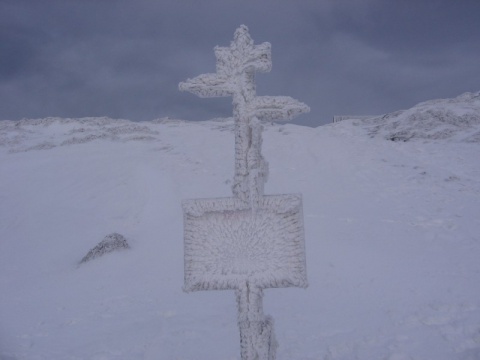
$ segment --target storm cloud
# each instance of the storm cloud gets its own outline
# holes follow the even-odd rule
[[[405,1],[388,2],[379,0],[355,1],[303,1],[156,0],[113,0],[109,1],[81,0],[0,0],[0,119],[11,120],[52,116],[70,117],[105,116],[139,121],[165,117],[200,120],[231,115],[231,98],[200,99],[191,94],[178,92],[178,83],[202,73],[215,71],[214,45],[228,46],[237,27],[242,24],[247,25],[256,44],[267,41],[272,44],[273,69],[270,73],[257,75],[257,94],[262,95],[288,95],[306,103],[311,107],[311,112],[298,118],[295,123],[314,126],[330,122],[333,116],[342,114],[375,115],[410,107],[421,101],[436,98],[453,97],[467,91],[478,91],[480,87],[480,28],[478,21],[480,14],[480,2],[476,0],[451,1],[445,0]]]

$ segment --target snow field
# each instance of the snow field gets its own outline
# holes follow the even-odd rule
[[[139,123],[103,119],[23,121],[17,128],[9,122],[1,123],[0,182],[0,358],[9,360],[84,359],[240,359],[234,291],[183,293],[183,234],[181,199],[229,196],[233,173],[232,120],[189,123],[178,121]],[[290,125],[267,125],[264,134],[263,152],[270,165],[270,175],[265,187],[265,194],[303,193],[309,289],[265,289],[264,310],[275,318],[275,330],[279,345],[277,359],[472,360],[480,358],[480,290],[479,286],[480,170],[478,143],[450,142],[444,140],[395,142],[369,137],[367,125],[343,122],[314,129]],[[80,259],[107,234],[114,232],[124,235],[132,248],[78,266]]]

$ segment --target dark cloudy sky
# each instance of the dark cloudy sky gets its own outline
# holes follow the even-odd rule
[[[106,116],[136,120],[148,120],[164,117],[198,120],[231,116],[231,98],[201,99],[191,94],[178,91],[178,82],[215,70],[214,45],[228,46],[237,27],[246,24],[255,43],[271,42],[273,68],[270,73],[257,75],[257,95],[289,95],[311,106],[311,113],[300,117],[294,122],[307,125],[318,125],[331,122],[333,115],[352,114],[380,114],[410,107],[421,101],[437,98],[455,97],[465,91],[480,91],[480,0],[315,0],[255,0],[0,0],[0,119],[40,118],[50,116],[71,117]]]

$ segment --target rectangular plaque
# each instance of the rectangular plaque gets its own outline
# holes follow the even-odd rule
[[[260,288],[293,287],[307,287],[302,201],[301,194],[263,196],[258,207],[254,210],[247,207],[245,203],[236,198],[196,199],[183,201],[184,219],[184,241],[185,291],[236,289],[248,283]]]

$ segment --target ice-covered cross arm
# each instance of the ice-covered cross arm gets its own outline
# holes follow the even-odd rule
[[[182,91],[187,91],[192,93],[202,98],[213,97],[221,97],[232,96],[234,92],[234,88],[231,83],[227,77],[216,74],[203,74],[192,79],[187,79],[187,81],[179,83],[179,89]]]
[[[251,105],[252,114],[259,119],[269,121],[273,120],[276,121],[288,121],[299,115],[310,111],[310,108],[306,104],[287,96],[259,96],[254,99]]]

